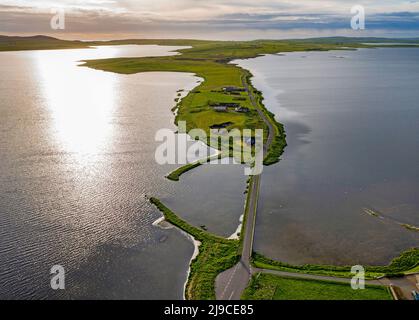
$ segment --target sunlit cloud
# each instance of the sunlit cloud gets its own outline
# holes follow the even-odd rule
[[[41,0],[3,0],[0,6],[0,33],[50,33],[49,24],[51,9],[63,8],[67,15],[67,26],[63,36],[82,34],[86,37],[99,34],[118,35],[126,34],[153,37],[156,33],[162,36],[177,32],[188,31],[221,31],[228,32],[243,29],[272,30],[293,30],[298,29],[337,30],[348,29],[351,16],[350,11],[351,7],[361,3],[366,9],[370,32],[377,30],[419,31],[419,1],[391,0],[365,0],[361,1],[341,0],[283,0],[279,1],[257,0],[213,0],[209,1],[199,0],[64,0],[57,1]]]

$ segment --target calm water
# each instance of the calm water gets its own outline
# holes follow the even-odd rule
[[[172,190],[167,196],[163,198],[163,201],[183,218],[197,226],[202,226],[212,233],[225,237],[230,237],[237,229],[244,211],[246,182],[247,178],[244,174],[244,166],[233,164],[206,164],[197,169],[189,172],[182,176],[177,188]]]
[[[136,56],[169,55],[173,47],[142,46],[124,46],[93,49],[0,53],[0,298],[109,298],[152,299],[182,298],[188,264],[193,252],[193,245],[187,237],[176,230],[162,230],[151,225],[161,215],[144,199],[145,195],[163,196],[172,192],[176,186],[165,179],[164,175],[174,168],[158,166],[153,158],[155,149],[154,134],[161,128],[174,128],[171,110],[178,89],[191,90],[199,79],[190,74],[172,73],[151,73],[132,75],[120,75],[77,67],[78,61],[84,59]],[[57,293],[49,288],[49,269],[56,264],[64,265],[66,272],[66,290]]]
[[[257,221],[255,250],[276,259],[293,263],[384,264],[404,250],[419,245],[419,235],[402,227],[397,223],[409,223],[419,227],[419,49],[381,49],[352,52],[292,53],[282,56],[272,55],[239,62],[243,66],[250,69],[255,76],[254,84],[264,92],[267,106],[286,127],[289,145],[279,164],[264,169],[259,212]],[[379,219],[366,214],[364,209],[375,210],[386,218]]]

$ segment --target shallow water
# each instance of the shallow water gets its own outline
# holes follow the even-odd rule
[[[279,164],[265,168],[263,175],[255,239],[255,250],[273,258],[292,263],[384,264],[408,248],[419,245],[419,234],[401,227],[398,223],[408,223],[419,227],[419,49],[387,49],[310,53],[288,53],[282,56],[272,55],[238,62],[242,66],[249,69],[255,76],[253,80],[257,88],[263,91],[266,105],[286,127],[288,145]],[[364,209],[373,210],[386,218],[381,219],[368,215]]]
[[[233,235],[236,231],[240,223],[240,219],[244,211],[246,183],[247,177],[244,173],[244,165],[233,164],[233,160],[230,158],[231,164],[205,164],[194,170],[188,172],[182,175],[179,182],[174,182],[177,186],[167,196],[162,198],[164,203],[185,220],[196,226],[202,227],[210,232],[227,238]]]

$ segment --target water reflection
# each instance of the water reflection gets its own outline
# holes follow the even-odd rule
[[[112,119],[118,99],[117,95],[120,75],[98,71],[86,68],[75,68],[83,60],[122,57],[170,56],[178,54],[175,50],[183,49],[188,47],[176,47],[149,45],[143,46],[129,45],[124,46],[106,46],[82,50],[62,50],[34,51],[33,55],[36,68],[36,74],[39,87],[43,94],[44,104],[49,110],[54,125],[51,129],[51,136],[60,146],[62,152],[75,153],[80,161],[85,154],[93,154],[103,149],[112,138],[113,126]]]
[[[79,60],[125,56],[173,55],[173,47],[142,46],[112,48],[0,53],[0,191],[0,298],[77,298],[178,299],[182,297],[188,262],[193,252],[193,246],[187,237],[175,230],[161,230],[151,225],[161,214],[145,200],[144,194],[157,195],[170,186],[164,176],[170,169],[156,165],[154,157],[154,134],[163,127],[174,129],[172,109],[178,89],[190,90],[195,87],[198,79],[189,74],[169,73],[150,73],[131,75],[119,75],[78,67]],[[65,266],[67,290],[58,292],[49,289],[49,268],[56,263]],[[15,88],[23,88],[17,96]]]
[[[70,54],[63,59],[62,55],[52,51],[47,53],[39,52],[36,56],[36,63],[38,80],[47,107],[53,120],[53,125],[51,137],[56,140],[64,152],[73,153],[80,155],[97,153],[111,139],[113,127],[111,121],[115,108],[118,80],[118,76],[111,73],[98,72],[85,68],[74,68],[74,57]]]

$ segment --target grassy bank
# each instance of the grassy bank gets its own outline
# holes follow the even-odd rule
[[[417,266],[405,272],[405,274],[419,273],[419,263]]]
[[[266,156],[265,156],[263,164],[266,166],[268,166],[279,162],[281,156],[284,152],[287,145],[286,136],[284,125],[280,123],[275,119],[275,115],[272,112],[268,111],[263,103],[263,96],[261,92],[257,93],[258,98],[258,102],[261,108],[264,112],[267,118],[273,126],[275,131],[274,138]]]
[[[252,259],[253,266],[263,269],[279,270],[280,271],[301,273],[350,278],[354,275],[351,274],[351,266],[313,265],[309,264],[297,266],[270,259],[254,252]],[[399,257],[392,260],[392,262],[387,266],[365,266],[365,275],[368,280],[386,275],[390,276],[403,274],[419,266],[419,248],[414,248],[402,253]]]
[[[200,162],[196,162],[194,163],[188,164],[181,167],[171,172],[166,178],[172,181],[179,181],[180,177],[180,176],[189,171],[194,169],[194,168],[198,167],[203,164]]]
[[[185,295],[188,300],[204,300],[215,299],[215,279],[218,274],[234,266],[239,260],[240,255],[239,250],[239,240],[229,240],[215,236],[205,231],[195,227],[189,224],[180,218],[159,200],[155,198],[150,198],[150,202],[156,206],[163,214],[166,220],[177,227],[191,235],[197,240],[201,242],[199,249],[199,253],[195,260],[191,262],[191,271],[187,283]]]
[[[253,276],[249,285],[243,295],[243,299],[248,300],[393,300],[389,289],[383,286],[366,286],[365,290],[353,290],[348,284],[329,281],[301,279],[284,277],[266,274],[258,274]]]
[[[181,176],[186,173],[202,165],[203,164],[208,163],[214,160],[221,159],[225,157],[222,153],[210,156],[205,159],[196,161],[197,162],[190,163],[178,168],[170,173],[168,174],[166,178],[172,181],[179,181]]]

